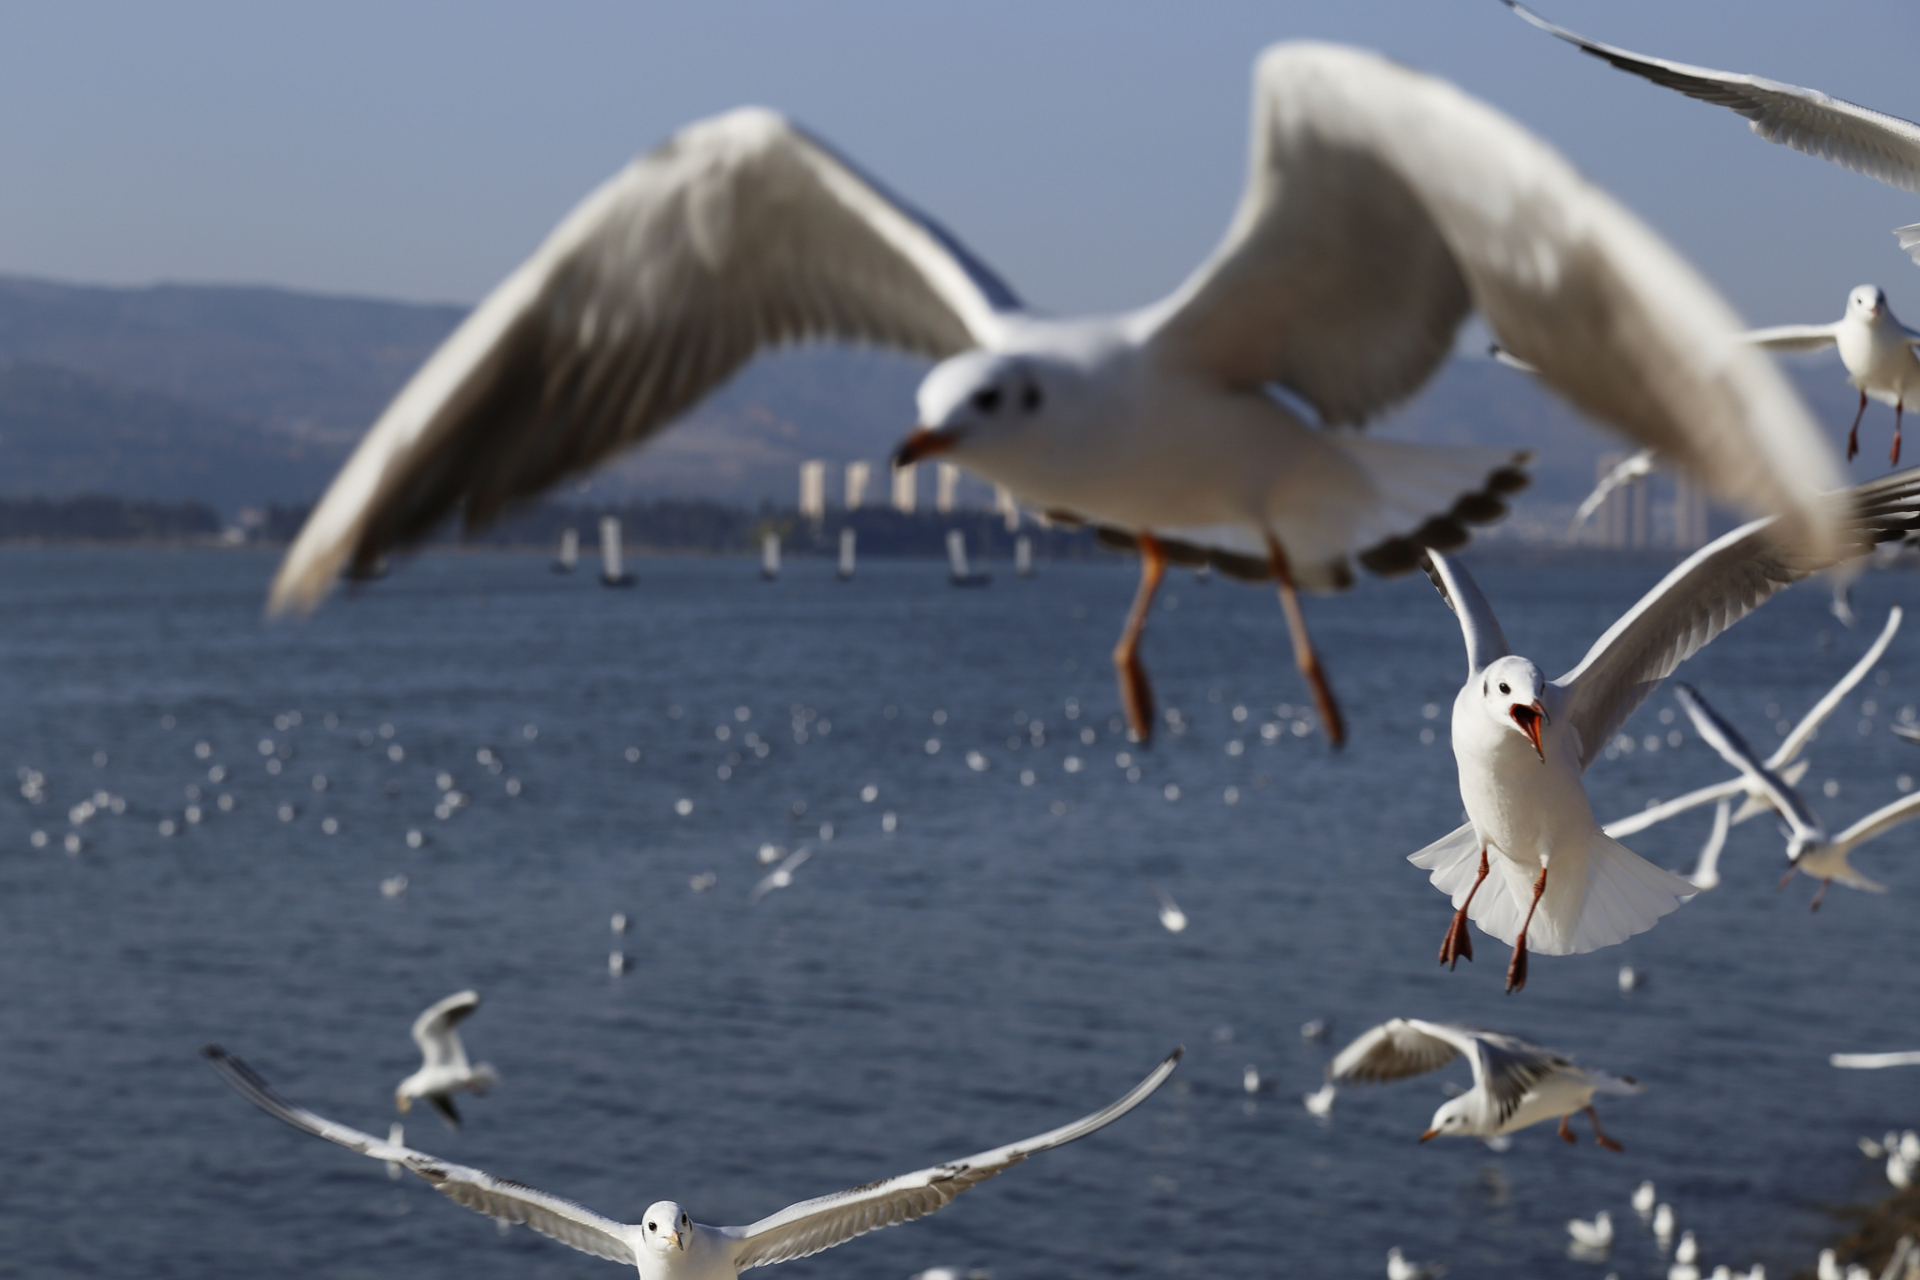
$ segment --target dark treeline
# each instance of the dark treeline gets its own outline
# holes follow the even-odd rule
[[[80,495],[66,498],[0,498],[0,540],[125,541],[203,541],[219,537],[223,527],[217,513],[204,503],[147,501],[100,495]]]

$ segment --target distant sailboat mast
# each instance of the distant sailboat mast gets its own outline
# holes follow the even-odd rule
[[[763,534],[761,550],[761,567],[760,572],[762,579],[771,581],[778,578],[780,573],[781,545],[780,536],[775,532],[769,531]]]
[[[609,515],[600,519],[600,533],[602,568],[601,578],[602,584],[611,587],[621,587],[633,585],[634,576],[624,570],[622,560],[621,521],[617,517]]]
[[[1033,576],[1032,541],[1029,535],[1021,534],[1016,537],[1014,550],[1015,572],[1019,577],[1029,577]]]
[[[945,537],[950,565],[950,580],[953,585],[962,586],[983,585],[991,580],[988,574],[971,570],[967,556],[965,535],[960,529],[950,529]]]
[[[562,531],[558,549],[551,567],[555,573],[571,573],[576,569],[578,557],[579,537],[577,528],[568,527]]]
[[[855,573],[856,535],[854,528],[844,526],[839,533],[839,554],[837,576],[841,581],[851,580]]]

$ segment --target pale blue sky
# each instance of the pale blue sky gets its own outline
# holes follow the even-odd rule
[[[1755,323],[1836,318],[1851,285],[1876,280],[1910,319],[1920,320],[1920,275],[1887,232],[1920,217],[1920,198],[1754,139],[1738,118],[1619,73],[1523,24],[1495,0],[1278,0],[1207,4],[620,3],[107,3],[0,0],[0,272],[100,283],[247,282],[386,297],[474,302],[590,188],[685,121],[751,100],[787,111],[944,221],[1039,307],[1067,311],[1137,305],[1171,289],[1221,234],[1242,182],[1251,60],[1265,43],[1296,36],[1360,43],[1453,79],[1543,134],[1683,249]],[[1548,18],[1631,49],[1814,86],[1896,114],[1920,118],[1920,6],[1909,0],[1691,4],[1673,0],[1538,0]]]

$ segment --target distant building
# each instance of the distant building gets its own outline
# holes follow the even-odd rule
[[[917,509],[917,463],[894,469],[892,480],[892,504],[895,509],[904,514],[912,514]]]
[[[817,520],[823,518],[825,510],[824,483],[825,463],[820,460],[809,460],[802,463],[799,470],[799,512],[804,517]]]
[[[956,504],[956,494],[961,474],[960,469],[956,464],[942,461],[937,464],[936,477],[936,511],[941,514],[952,513]]]
[[[859,509],[864,505],[866,493],[871,477],[871,466],[869,462],[863,460],[847,463],[845,470],[845,508],[851,511]]]

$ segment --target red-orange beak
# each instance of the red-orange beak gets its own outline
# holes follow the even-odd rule
[[[955,437],[950,433],[919,426],[903,440],[897,448],[893,457],[893,467],[899,468],[914,464],[922,460],[951,450],[955,443]]]
[[[1533,745],[1539,758],[1544,762],[1544,753],[1541,737],[1542,724],[1549,721],[1543,704],[1537,699],[1528,706],[1514,705],[1510,712],[1513,719]]]
[[[1430,1129],[1420,1134],[1419,1142],[1423,1143],[1439,1136],[1441,1130],[1435,1129]]]

